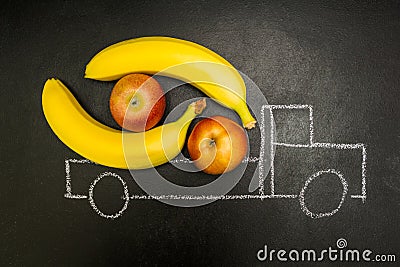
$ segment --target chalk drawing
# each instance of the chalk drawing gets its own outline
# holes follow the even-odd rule
[[[299,195],[299,199],[301,208],[304,213],[312,218],[319,218],[331,216],[333,215],[339,210],[343,203],[345,199],[346,195],[348,191],[348,185],[346,181],[341,173],[333,169],[327,169],[329,170],[319,171],[317,172],[307,179],[307,180]],[[336,174],[339,178],[343,186],[343,190],[342,197],[338,206],[338,207],[333,210],[329,212],[323,213],[319,213],[317,214],[310,211],[307,207],[305,203],[305,192],[309,184],[314,180],[324,173],[329,173]]]
[[[120,217],[126,209],[130,200],[153,200],[170,199],[201,200],[205,199],[220,200],[285,199],[294,199],[298,198],[301,210],[308,216],[314,219],[331,216],[338,212],[342,206],[349,189],[347,182],[342,174],[337,170],[331,169],[319,171],[307,178],[304,185],[301,189],[299,195],[291,194],[275,194],[275,182],[277,178],[275,174],[274,154],[277,146],[293,148],[318,148],[342,150],[361,150],[362,160],[360,165],[361,171],[361,190],[360,194],[352,194],[351,199],[361,199],[364,204],[367,197],[367,192],[366,188],[367,184],[367,152],[366,145],[362,143],[348,144],[325,143],[315,142],[314,137],[314,126],[313,107],[310,105],[290,104],[292,105],[263,105],[260,111],[262,119],[259,124],[260,130],[260,152],[259,157],[247,157],[241,162],[246,163],[259,163],[259,187],[258,194],[216,195],[129,195],[128,188],[124,180],[117,174],[110,172],[106,172],[101,174],[94,180],[89,189],[89,197],[84,195],[72,194],[72,190],[70,170],[71,163],[78,164],[96,164],[86,159],[69,159],[65,160],[66,181],[66,191],[65,198],[74,199],[88,199],[94,211],[102,217],[109,219],[114,219]],[[265,120],[269,119],[272,126],[274,123],[274,110],[283,110],[301,109],[308,110],[309,114],[309,144],[293,144],[289,143],[275,142],[276,138],[273,126],[269,133],[265,133]],[[339,179],[343,187],[342,196],[339,205],[332,211],[321,213],[314,213],[307,208],[304,197],[309,184],[324,173],[328,173],[335,174]],[[95,186],[104,176],[111,176],[117,178],[123,186],[124,190],[124,196],[122,197],[125,201],[123,207],[117,213],[110,215],[105,214],[99,210],[94,201],[93,192]],[[265,182],[264,168],[263,164],[265,155],[265,145],[271,145],[270,153],[271,165],[269,178],[270,192],[266,195],[264,186]],[[175,159],[171,162],[176,162],[191,163],[190,159]],[[265,134],[270,134],[271,144],[266,144]],[[265,110],[269,110],[269,118],[266,118]]]
[[[263,105],[260,112],[261,114],[261,119],[262,117],[260,124],[260,153],[259,157],[260,161],[259,168],[259,193],[260,195],[264,195],[264,166],[262,163],[264,162],[265,146],[265,109]],[[273,118],[271,113],[271,128],[272,130],[274,124]],[[270,171],[273,172],[272,167],[271,165]],[[272,152],[270,154],[274,155]],[[273,139],[271,139],[271,143]]]
[[[275,196],[267,195],[258,195],[245,194],[241,195],[201,195],[197,196],[191,195],[161,195],[157,196],[143,195],[133,195],[129,198],[137,200],[161,199],[174,199],[178,200],[182,199],[189,200],[201,200],[205,199],[220,200],[224,200],[247,199],[261,199],[282,198],[296,198],[299,196],[295,195],[273,195]]]
[[[118,175],[114,173],[110,172],[105,172],[101,174],[92,182],[92,183],[89,188],[89,202],[92,207],[97,214],[107,219],[114,219],[120,217],[127,208],[130,199],[129,194],[128,188],[124,180]],[[120,181],[123,186],[124,192],[124,197],[125,201],[123,207],[115,214],[109,215],[105,214],[99,210],[95,203],[93,196],[93,193],[95,185],[103,178],[108,176],[114,177],[116,178]]]
[[[70,163],[84,164],[85,163],[94,163],[89,160],[85,159],[66,159],[65,162],[66,182],[66,192],[64,195],[65,198],[78,199],[85,199],[88,197],[84,195],[75,194],[72,194],[72,189],[70,173]]]
[[[310,105],[298,105],[293,104],[289,105],[266,105],[262,108],[270,109],[271,119],[273,121],[273,110],[280,109],[308,109],[309,113],[309,144],[295,144],[275,142],[271,144],[272,147],[276,146],[280,146],[296,148],[323,148],[330,149],[347,150],[351,150],[356,149],[361,150],[362,157],[361,168],[361,194],[351,195],[351,198],[358,198],[365,202],[367,197],[366,184],[366,164],[367,156],[366,145],[361,143],[351,144],[346,144],[324,143],[314,142],[314,130],[313,107]],[[271,164],[270,181],[271,190],[270,195],[273,196],[275,195],[275,181],[274,162],[275,161],[271,160]],[[273,138],[275,134],[272,128],[271,129],[271,140],[275,140]]]

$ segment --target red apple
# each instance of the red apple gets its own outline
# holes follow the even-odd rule
[[[110,96],[110,111],[115,121],[122,127],[128,130],[139,132],[147,130],[155,126],[161,119],[165,111],[166,103],[164,93],[159,83],[153,78],[144,74],[128,74],[120,79],[115,85]]]
[[[241,163],[247,153],[248,147],[248,142],[247,135],[242,127],[234,121],[222,116],[214,116],[212,117],[203,119],[195,125],[188,139],[187,147],[191,158],[198,169],[202,170],[206,173],[216,175],[233,170]]]

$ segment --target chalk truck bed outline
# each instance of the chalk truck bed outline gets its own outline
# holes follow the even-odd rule
[[[178,199],[209,199],[222,200],[245,199],[295,198],[299,199],[301,210],[308,216],[315,219],[334,215],[341,207],[344,201],[348,191],[348,185],[346,179],[338,170],[332,169],[321,170],[308,177],[303,187],[298,195],[275,194],[275,170],[274,157],[271,156],[271,164],[269,183],[271,191],[267,194],[264,193],[264,168],[260,165],[259,172],[259,194],[227,195],[218,196],[208,195],[197,196],[177,195],[162,195],[158,196],[142,195],[129,195],[128,187],[125,182],[118,174],[111,172],[105,172],[100,174],[92,183],[89,188],[88,195],[73,194],[72,191],[70,169],[70,164],[95,164],[88,159],[69,159],[65,160],[66,181],[66,192],[64,197],[70,199],[88,199],[90,204],[97,214],[104,218],[113,219],[120,217],[126,209],[130,200]],[[357,199],[361,199],[364,204],[367,198],[366,181],[366,164],[367,156],[366,145],[361,143],[349,144],[325,143],[314,142],[314,130],[313,107],[310,105],[264,105],[261,109],[261,114],[262,120],[260,124],[261,142],[260,157],[245,159],[246,161],[251,162],[263,161],[265,148],[265,134],[270,134],[270,140],[275,140],[274,126],[269,133],[265,133],[265,119],[270,119],[272,126],[274,119],[273,110],[294,109],[304,109],[309,111],[309,137],[308,144],[295,144],[275,142],[271,142],[271,155],[275,153],[274,145],[279,146],[295,148],[318,148],[348,150],[360,150],[362,155],[361,170],[361,190],[360,194],[352,194],[350,198]],[[330,173],[336,175],[339,179],[343,187],[342,197],[338,206],[331,211],[323,213],[314,213],[307,208],[304,197],[305,192],[309,184],[324,173]],[[109,215],[100,211],[96,205],[93,196],[93,191],[95,186],[102,178],[107,176],[112,176],[119,180],[123,186],[124,190],[124,205],[117,213]],[[269,110],[270,118],[265,118],[265,109]]]

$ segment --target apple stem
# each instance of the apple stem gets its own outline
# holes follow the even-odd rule
[[[210,146],[214,146],[215,144],[215,140],[213,139],[211,139],[209,144]]]
[[[136,97],[132,99],[131,104],[131,105],[136,106],[138,103],[138,101]]]

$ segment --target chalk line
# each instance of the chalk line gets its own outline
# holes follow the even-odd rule
[[[244,158],[241,163],[255,163],[261,161],[258,159],[260,159],[259,157],[255,157],[249,156]],[[173,159],[168,162],[173,163],[183,163],[192,164],[193,162],[193,161],[187,158],[179,158],[177,159]]]
[[[89,160],[85,159],[66,159],[65,162],[66,182],[66,192],[64,195],[65,198],[76,199],[86,199],[87,197],[88,196],[76,194],[72,194],[72,189],[70,171],[70,163],[81,163],[79,164],[88,163],[93,163]]]
[[[234,200],[241,199],[239,200],[246,199],[294,199],[298,197],[298,195],[287,195],[283,194],[267,195],[261,195],[257,194],[253,195],[249,194],[243,194],[239,195],[202,195],[198,196],[192,195],[130,195],[128,198],[132,200],[171,200],[169,199],[178,200]],[[124,196],[120,198],[125,200],[128,196]]]
[[[270,165],[271,163],[270,172],[270,194],[273,195],[274,195],[275,189],[275,182],[274,184],[275,178],[275,171],[274,160],[275,148],[272,142],[274,142],[275,138],[275,132],[273,128],[274,127],[271,127],[270,132],[271,147],[270,150]],[[272,110],[272,107],[270,110],[270,122],[271,124],[274,122],[274,118]]]
[[[309,127],[310,137],[309,136],[310,140],[310,144],[313,144],[314,142],[314,123],[313,114],[313,110],[312,106],[309,106],[309,123],[310,123]]]
[[[265,109],[262,107],[260,112],[261,114],[260,131],[260,145],[259,164],[259,184],[258,182],[259,188],[259,194],[262,195],[264,194],[264,178],[263,180],[264,167],[265,139]]]
[[[277,104],[279,105],[263,105],[263,107],[269,108],[273,110],[278,109],[307,109],[311,107],[310,105],[306,104],[297,104],[281,105]]]
[[[197,196],[193,195],[134,195],[130,196],[131,199],[138,200],[149,200],[153,199],[158,200],[167,200],[171,199],[176,200],[230,200],[235,200],[240,199],[238,200],[249,199],[262,199],[285,198],[297,198],[297,195],[263,195],[255,194],[257,195],[246,194],[241,195],[201,195]]]
[[[362,199],[363,203],[365,202],[367,197],[366,184],[366,177],[367,157],[367,153],[365,144],[362,148],[362,153],[363,157],[362,164]]]
[[[303,144],[294,144],[284,143],[274,142],[273,144],[280,146],[298,148],[317,148],[340,149],[345,150],[358,149],[362,149],[364,148],[364,144],[356,143],[358,144],[343,144],[323,143]]]

